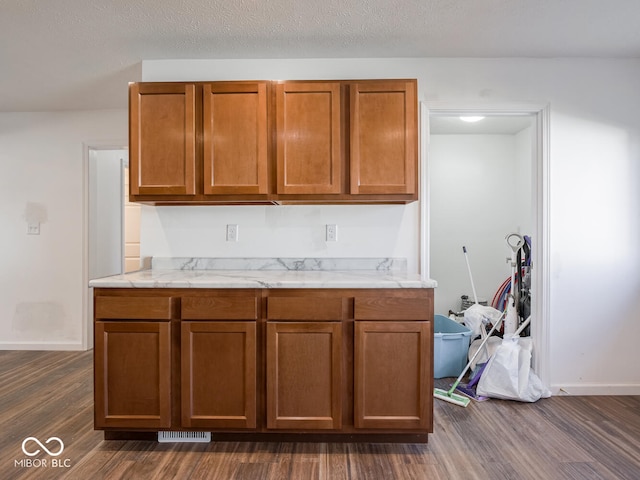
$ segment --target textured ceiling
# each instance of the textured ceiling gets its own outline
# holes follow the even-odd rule
[[[126,107],[126,83],[139,77],[140,61],[148,59],[373,57],[627,57],[640,58],[640,0],[382,0],[48,0],[0,0],[0,111],[114,108]]]

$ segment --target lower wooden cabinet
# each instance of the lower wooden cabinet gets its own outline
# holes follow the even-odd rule
[[[224,428],[232,428],[247,429],[256,427],[256,322],[217,322],[183,321],[181,327],[181,418],[183,427]]]
[[[95,428],[107,430],[109,434],[135,431],[152,433],[159,430],[206,430],[218,433],[284,439],[289,435],[316,434],[326,442],[341,435],[347,440],[384,435],[389,441],[394,435],[404,441],[425,441],[432,428],[433,348],[433,290],[420,289],[259,289],[251,290],[197,289],[95,289]]]
[[[424,429],[430,426],[432,406],[431,372],[429,368],[432,357],[431,348],[432,322],[420,321],[397,322],[393,321],[356,321],[355,326],[354,396],[354,423],[356,428],[387,429]]]
[[[97,321],[95,325],[95,424],[97,428],[112,427],[141,428],[168,428],[171,424],[171,324],[167,321]]]
[[[342,382],[342,324],[338,322],[267,322],[267,333],[266,367],[267,371],[267,429],[339,429],[342,424],[341,388]]]

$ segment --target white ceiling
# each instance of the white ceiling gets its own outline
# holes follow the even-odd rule
[[[374,57],[601,57],[640,58],[640,0],[239,0],[0,0],[0,111],[126,108],[126,82],[139,79],[140,61],[148,59]]]

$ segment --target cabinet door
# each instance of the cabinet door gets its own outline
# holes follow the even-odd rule
[[[406,322],[379,322],[355,321],[354,397],[355,395],[354,420],[355,428],[426,429],[430,426],[432,406],[431,371],[429,367],[432,358],[430,340],[432,333],[431,322],[416,321]]]
[[[268,192],[267,109],[267,82],[244,83],[240,82],[222,82],[203,85],[204,109],[203,113],[204,155],[204,194],[260,194]]]
[[[182,427],[241,428],[256,428],[256,322],[217,322],[183,321],[181,326],[182,412]]]
[[[171,357],[170,322],[110,321],[97,321],[95,327],[95,428],[115,427],[132,428],[169,428],[171,423]]]
[[[195,85],[191,84],[142,84],[130,85],[130,195],[195,195],[195,153],[196,149],[195,114]]]
[[[267,427],[271,429],[340,429],[342,424],[341,386],[342,382],[342,324],[337,322],[295,322],[289,323],[267,322]]]
[[[340,193],[342,189],[342,165],[340,123],[341,119],[340,102],[340,83],[334,82],[302,83],[291,82],[278,84],[276,88],[277,154],[277,194],[325,194]]]
[[[416,81],[381,81],[375,82],[358,83],[350,85],[350,164],[351,194],[415,194],[417,190],[417,140]]]

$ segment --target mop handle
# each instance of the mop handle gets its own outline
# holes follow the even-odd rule
[[[500,317],[493,326],[488,335],[484,339],[476,351],[452,386],[447,395],[451,395],[466,373],[469,368],[493,334],[497,329],[501,323],[506,313],[506,308],[502,313]]]
[[[465,258],[468,271],[471,283],[471,285],[474,297],[475,304],[478,304],[478,299],[473,279],[467,254],[467,251],[466,246],[463,246],[463,251]]]

